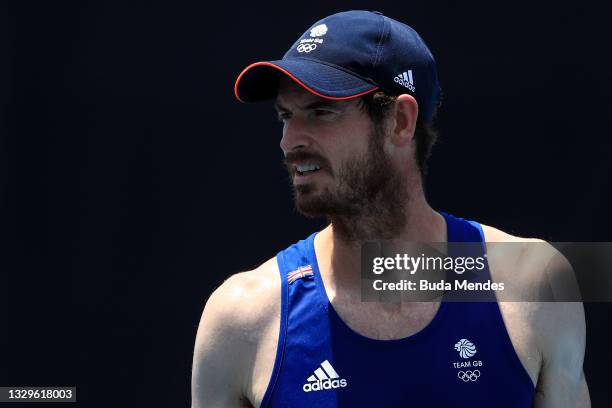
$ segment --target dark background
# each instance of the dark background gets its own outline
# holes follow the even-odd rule
[[[244,105],[233,100],[233,80],[245,65],[258,60],[278,58],[315,20],[344,9],[375,9],[411,25],[422,35],[436,57],[445,96],[438,123],[442,138],[432,157],[427,196],[434,207],[515,233],[555,241],[612,241],[612,222],[607,216],[612,203],[611,155],[612,95],[609,12],[597,2],[484,2],[436,1],[402,2],[289,2],[279,3],[106,1],[14,2],[0,5],[0,197],[2,248],[0,279],[0,385],[76,385],[82,406],[188,406],[192,349],[201,310],[210,292],[232,273],[250,269],[323,225],[295,215],[279,146],[281,128],[269,104]],[[609,366],[612,362],[609,304],[587,304],[588,345],[585,367],[594,407],[611,406]]]

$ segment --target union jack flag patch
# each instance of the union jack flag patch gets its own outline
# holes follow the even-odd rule
[[[311,265],[305,265],[307,266],[302,266],[297,269],[292,271],[287,274],[287,278],[289,285],[298,279],[300,279],[309,276],[313,276],[313,272],[312,267]]]

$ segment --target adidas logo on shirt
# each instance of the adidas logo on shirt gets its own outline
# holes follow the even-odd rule
[[[408,70],[398,75],[394,78],[394,82],[395,82],[409,89],[410,91],[415,92],[414,82],[413,81],[412,70]]]
[[[324,360],[314,372],[314,374],[307,378],[307,383],[303,385],[304,392],[316,391],[333,389],[342,388],[347,386],[347,379],[340,379],[338,374],[331,365],[328,360]]]

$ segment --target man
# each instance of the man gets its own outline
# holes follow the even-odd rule
[[[489,251],[488,264],[494,281],[503,280],[511,271],[508,264],[521,269],[523,276],[536,281],[542,270],[526,243],[536,241],[514,237],[494,228],[432,210],[425,198],[422,179],[435,134],[431,126],[440,95],[434,59],[422,39],[409,27],[377,12],[351,11],[327,16],[308,29],[279,61],[252,64],[239,75],[235,88],[237,98],[246,102],[275,98],[275,106],[284,128],[280,145],[292,180],[297,211],[309,217],[327,217],[331,223],[325,229],[288,248],[253,271],[233,275],[212,294],[205,307],[196,338],[193,367],[192,388],[193,407],[273,406],[278,407],[410,407],[585,407],[591,405],[582,369],[585,341],[584,317],[581,303],[423,302],[361,302],[361,243],[373,240],[435,242],[520,242],[516,250]]]

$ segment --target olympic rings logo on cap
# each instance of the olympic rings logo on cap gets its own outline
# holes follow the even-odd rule
[[[466,371],[459,371],[457,375],[459,379],[460,379],[465,382],[471,381],[475,381],[479,378],[481,374],[479,370],[473,370],[475,371],[468,370]]]
[[[301,53],[304,52],[308,53],[316,49],[317,48],[317,44],[307,43],[303,43],[305,44],[301,44],[297,47],[297,51]]]

